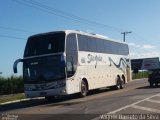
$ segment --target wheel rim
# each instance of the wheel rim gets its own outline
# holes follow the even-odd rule
[[[121,85],[120,87],[122,88],[120,89],[124,88],[124,80],[122,78]]]
[[[117,88],[120,89],[121,85],[121,83],[119,79],[117,82]]]
[[[81,93],[85,96],[87,92],[86,84],[83,82],[82,81],[81,89]]]
[[[120,83],[117,87],[118,87],[118,89],[122,88],[120,86]]]

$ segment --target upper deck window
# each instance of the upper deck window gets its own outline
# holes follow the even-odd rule
[[[107,40],[94,37],[86,36],[87,35],[82,35],[78,34],[78,38],[79,48],[80,51],[86,51],[90,52],[105,53],[111,54],[122,55],[128,55],[129,53],[129,49],[127,44],[120,43],[112,41]]]
[[[51,33],[45,34],[34,36],[29,38],[27,43],[26,46],[25,50],[24,57],[33,56],[40,55],[49,54],[53,53],[64,52],[65,35],[65,33],[61,32],[59,33]]]

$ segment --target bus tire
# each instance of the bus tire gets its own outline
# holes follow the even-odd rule
[[[122,77],[120,85],[120,89],[123,89],[125,84],[125,79],[126,78]]]
[[[84,97],[87,96],[88,88],[87,87],[87,83],[83,80],[82,79],[81,86],[80,97]]]
[[[119,76],[118,78],[117,76],[117,80],[116,87],[115,85],[116,90],[122,89],[122,81]]]

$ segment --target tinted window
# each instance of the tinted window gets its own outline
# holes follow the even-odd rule
[[[120,55],[127,55],[129,54],[128,45],[116,42],[105,40],[92,37],[82,35],[78,35],[79,50],[82,51],[96,52],[101,53],[117,54]]]
[[[104,42],[104,47],[105,53],[110,53],[111,55],[112,51],[111,46],[111,42],[107,41]]]
[[[128,55],[129,54],[128,45],[120,43],[114,42],[109,42],[110,48],[110,49],[106,50],[110,52],[106,52],[108,53],[122,55]],[[106,42],[106,44],[107,44],[107,43]],[[109,47],[109,46],[108,45],[108,47]]]
[[[96,38],[91,37],[82,35],[78,35],[78,39],[79,49],[81,51],[97,52],[97,47]]]
[[[100,53],[105,53],[104,48],[105,47],[104,44],[104,40],[100,39],[98,39],[96,40],[97,46],[97,51]]]
[[[123,47],[123,51],[125,55],[128,55],[129,54],[129,50],[128,45],[125,45],[124,43]]]
[[[45,56],[38,58],[39,57],[29,59],[25,59],[24,61],[23,68],[23,76],[26,83],[33,82],[37,82],[35,83],[39,82],[44,81],[48,82],[46,81],[51,81],[63,79],[65,78],[65,68],[64,61],[61,61],[61,55],[53,55],[49,56]]]
[[[66,45],[66,61],[67,73],[67,77],[72,77],[75,73],[77,68],[78,54],[77,49],[77,45],[76,34],[72,34],[74,33],[70,34],[67,36]]]
[[[66,50],[69,51],[77,51],[77,46],[76,35],[74,34],[69,34],[67,37],[66,45],[67,43],[66,47],[67,45]]]
[[[117,53],[121,55],[128,55],[129,54],[128,47],[127,45],[119,43],[116,44],[118,44],[117,47],[118,45],[117,49]]]
[[[89,51],[88,46],[88,37],[87,36],[79,35],[78,36],[79,50],[82,51]]]
[[[48,54],[53,53],[64,52],[64,45],[65,37],[65,33],[49,33],[47,34],[35,36],[29,38],[25,49],[24,57],[38,55]]]
[[[120,52],[119,53],[119,48],[120,44],[115,42],[110,43],[112,44],[111,48],[112,46],[112,54],[119,54]]]
[[[88,39],[88,51],[91,52],[97,52],[97,46],[96,39],[91,37],[88,37],[87,41]]]

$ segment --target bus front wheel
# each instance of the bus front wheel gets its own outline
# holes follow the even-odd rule
[[[86,96],[88,91],[87,84],[86,82],[82,80],[81,85],[80,97],[85,97]]]

